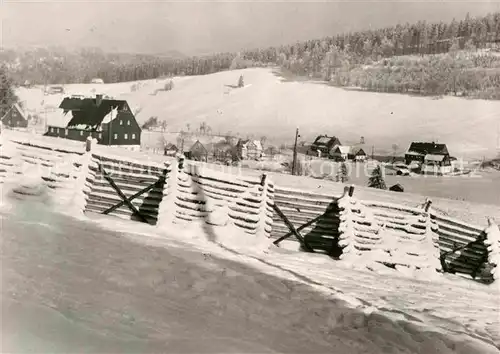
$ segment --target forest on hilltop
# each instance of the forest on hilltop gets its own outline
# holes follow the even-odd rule
[[[161,58],[150,56],[107,54],[99,50],[83,50],[75,54],[63,51],[41,54],[26,53],[19,59],[15,52],[7,51],[0,52],[0,59],[5,59],[11,77],[19,85],[26,80],[38,84],[88,83],[94,77],[101,78],[107,83],[152,79],[164,76],[201,75],[227,70],[254,67],[281,66],[286,73],[318,80],[324,80],[335,86],[354,87],[374,91],[437,95],[450,94],[489,99],[500,99],[500,54],[494,51],[500,49],[500,12],[473,18],[468,15],[460,21],[429,23],[422,21],[412,24],[405,24],[374,30],[345,33],[330,37],[274,47],[244,50],[239,53],[218,53],[211,56],[183,58]]]

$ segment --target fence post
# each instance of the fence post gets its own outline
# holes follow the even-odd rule
[[[167,227],[165,228],[171,227],[175,220],[176,202],[179,193],[178,186],[178,180],[180,171],[182,171],[184,167],[184,157],[182,154],[178,154],[175,162],[169,163],[165,163],[168,172],[164,186],[162,200],[159,205],[158,212],[158,217],[156,226],[160,228]]]
[[[352,185],[348,187],[348,195],[349,197],[353,197],[354,191],[354,185]]]
[[[437,232],[438,228],[438,225],[432,221],[432,208],[431,210],[432,201],[430,198],[426,198],[423,207],[425,213],[426,223],[426,229],[425,233],[426,243],[428,247],[430,266],[436,271],[444,271],[443,264],[444,264],[441,258],[439,243],[439,236]]]
[[[500,232],[499,227],[492,219],[488,217],[488,226],[485,230],[486,236],[484,242],[487,247],[488,257],[488,262],[494,267],[491,271],[493,280],[497,280],[500,279]]]
[[[339,258],[343,260],[351,258],[356,255],[354,253],[354,248],[353,244],[355,235],[354,234],[354,229],[352,217],[352,196],[354,193],[354,186],[352,185],[344,188],[344,193],[338,201],[339,213],[339,217],[340,221],[338,229],[339,233],[339,238],[338,244],[342,249],[342,253]]]
[[[272,230],[273,218],[272,219],[273,212],[268,203],[269,198],[270,198],[268,189],[269,187],[269,180],[267,174],[263,173],[261,177],[260,186],[262,187],[260,212],[259,219],[259,223],[260,223],[258,232],[262,233],[264,235],[269,238]]]
[[[85,145],[85,151],[80,158],[73,162],[73,171],[78,163],[80,166],[76,173],[76,177],[73,175],[75,182],[73,186],[74,191],[73,192],[69,207],[72,213],[79,215],[83,215],[86,208],[88,196],[90,194],[95,175],[90,169],[90,165],[93,163],[92,158],[92,150],[93,146],[96,142],[96,139],[92,139],[90,135],[86,140]],[[88,178],[91,181],[87,181]]]

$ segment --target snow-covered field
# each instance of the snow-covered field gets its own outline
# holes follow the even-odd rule
[[[344,144],[357,143],[363,135],[368,147],[375,146],[375,153],[392,152],[392,144],[399,144],[399,153],[404,152],[411,141],[418,140],[426,141],[433,140],[448,144],[452,156],[468,158],[480,158],[496,154],[497,128],[500,117],[500,101],[471,100],[448,97],[440,99],[391,94],[361,92],[345,90],[311,82],[284,82],[269,69],[254,68],[199,76],[174,78],[174,89],[170,91],[161,91],[168,79],[114,84],[83,84],[65,85],[66,94],[77,94],[92,95],[100,93],[128,100],[131,107],[136,113],[140,123],[154,116],[166,121],[171,132],[186,128],[186,122],[194,129],[204,121],[212,128],[214,133],[238,132],[243,136],[253,134],[258,137],[266,135],[269,141],[292,143],[296,127],[300,128],[302,137],[310,141],[320,134],[337,135]],[[59,116],[54,111],[65,95],[43,95],[43,86],[28,89],[19,88],[17,94],[31,113],[48,111],[49,123]],[[232,89],[227,85],[235,85],[240,75],[245,77],[246,89]]]
[[[84,352],[252,352],[433,353],[497,353],[500,348],[499,284],[487,286],[453,276],[409,277],[392,270],[369,272],[324,256],[301,253],[289,248],[276,248],[249,234],[243,243],[240,234],[228,234],[209,242],[202,227],[196,226],[160,230],[149,225],[89,214],[80,221],[50,211],[51,197],[25,197],[20,200],[4,195],[2,209],[2,267],[3,349],[10,351],[66,352],[79,349]]]

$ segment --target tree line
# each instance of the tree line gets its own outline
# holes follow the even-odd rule
[[[36,84],[59,84],[79,82],[88,83],[94,77],[103,79],[107,83],[152,79],[164,76],[201,75],[228,70],[250,67],[280,66],[292,74],[329,81],[334,86],[355,86],[369,90],[391,92],[415,92],[423,94],[461,93],[468,90],[473,97],[479,91],[486,92],[497,99],[499,58],[492,55],[483,55],[476,59],[471,56],[454,56],[457,51],[491,47],[500,44],[500,12],[473,18],[467,14],[464,19],[448,22],[429,23],[422,21],[412,24],[407,23],[375,30],[348,32],[325,38],[298,42],[294,44],[245,50],[239,53],[218,53],[206,56],[183,58],[160,58],[156,56],[107,54],[99,50],[86,49],[76,53],[58,51],[44,54],[42,62],[36,55],[28,53],[21,59],[22,65],[11,65],[10,71],[16,83],[21,84],[27,79]],[[472,72],[476,68],[480,68],[479,72]],[[440,57],[433,54],[447,54]],[[421,61],[418,57],[427,58]]]

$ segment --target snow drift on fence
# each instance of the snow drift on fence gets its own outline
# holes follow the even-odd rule
[[[488,260],[492,267],[491,273],[494,280],[498,280],[500,277],[500,231],[498,226],[490,219],[488,219],[489,225],[485,231],[486,235],[485,244],[487,245],[488,253]]]
[[[421,270],[428,270],[434,272],[440,269],[439,254],[436,231],[437,227],[433,224],[427,212],[423,210],[374,201],[360,201],[346,193],[338,200],[340,210],[339,245],[344,248],[340,259],[359,264],[373,265],[374,262],[392,266],[404,271]]]
[[[2,144],[1,163],[1,182],[13,186],[14,189],[22,192],[23,188],[34,189],[45,186],[52,192],[52,200],[55,205],[64,206],[68,206],[72,195],[77,187],[76,181],[81,171],[83,155],[83,145],[80,150],[75,148],[69,149],[65,149],[45,143],[17,139],[15,140],[4,140]]]
[[[208,169],[198,165],[186,164],[181,167],[177,166],[173,167],[168,180],[164,195],[164,199],[160,207],[161,212],[160,225],[165,226],[170,223],[185,224],[198,221],[213,226],[233,226],[249,234],[255,234],[268,235],[271,230],[272,219],[271,212],[273,185],[269,180],[247,179],[238,178],[232,175]]]

